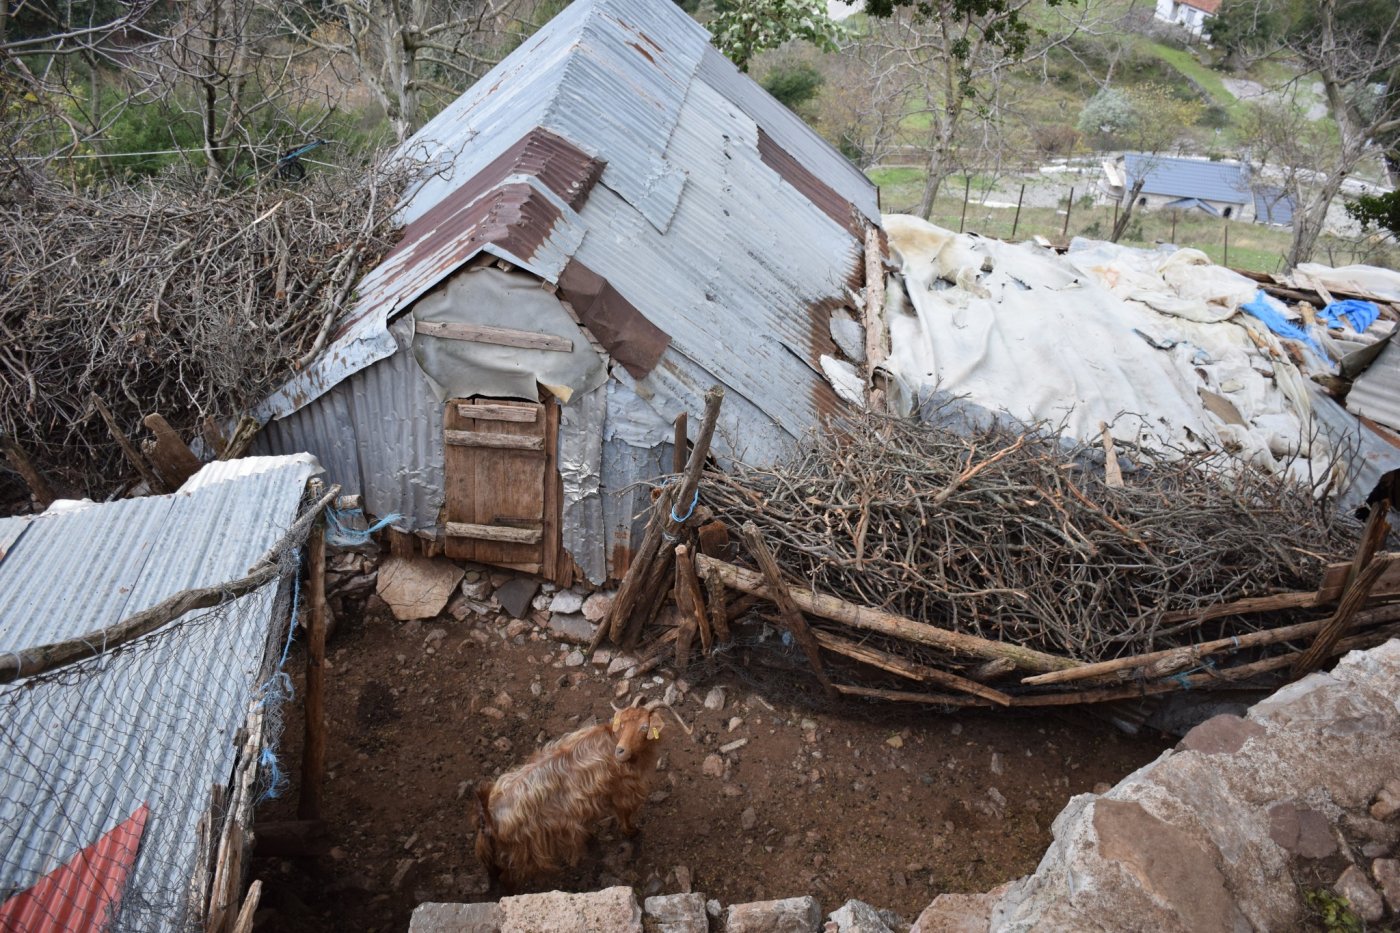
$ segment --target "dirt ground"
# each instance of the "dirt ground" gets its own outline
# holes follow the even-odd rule
[[[629,842],[607,826],[582,865],[533,888],[585,890],[620,883],[636,886],[639,895],[694,890],[727,904],[812,893],[829,912],[853,896],[912,920],[939,893],[983,890],[1032,871],[1050,840],[1050,823],[1071,796],[1117,780],[1155,757],[1174,740],[1165,736],[1127,737],[1106,723],[1080,714],[1018,715],[858,707],[826,708],[788,690],[761,696],[732,674],[691,685],[675,707],[695,732],[689,737],[672,719],[638,836]],[[473,855],[472,785],[516,765],[547,740],[608,715],[621,679],[597,665],[567,666],[573,647],[548,638],[542,629],[496,615],[404,623],[373,613],[342,621],[328,652],[326,838],[309,859],[257,858],[251,875],[265,882],[259,931],[405,931],[412,908],[422,902],[487,900],[487,878]],[[297,771],[303,728],[298,702],[289,705],[279,756],[286,770]],[[258,822],[295,818],[296,774],[290,789],[258,808]],[[647,675],[635,680],[623,700],[661,697],[671,678]],[[705,709],[702,701],[715,685],[725,689],[723,710]]]

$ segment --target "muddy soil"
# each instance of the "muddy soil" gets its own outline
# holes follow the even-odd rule
[[[813,893],[829,911],[853,896],[912,920],[939,893],[983,890],[1032,871],[1050,840],[1050,823],[1072,796],[1121,779],[1174,741],[1166,736],[1127,737],[1104,722],[1081,715],[1021,715],[829,706],[790,691],[754,692],[761,675],[740,678],[731,674],[689,685],[676,707],[695,733],[688,737],[672,719],[638,836],[627,841],[608,825],[583,864],[533,888],[585,890],[624,882],[647,894],[695,890],[729,903]],[[259,931],[405,931],[412,908],[421,902],[488,900],[486,877],[473,855],[472,786],[517,764],[547,740],[610,714],[620,682],[600,665],[568,666],[574,646],[555,641],[536,626],[495,615],[403,623],[373,612],[344,621],[329,649],[327,713],[329,729],[324,809],[329,834],[311,858],[257,858],[252,871],[265,885]],[[289,705],[279,752],[284,769],[297,771],[303,732],[299,702]],[[259,822],[295,818],[295,773],[290,788],[258,809]],[[661,697],[672,678],[647,675],[632,682],[624,699]],[[726,693],[722,710],[705,709],[702,701],[716,685]]]

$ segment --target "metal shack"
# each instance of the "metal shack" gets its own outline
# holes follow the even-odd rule
[[[822,369],[844,359],[832,332],[856,355],[861,337],[849,311],[862,285],[865,233],[880,222],[875,188],[860,171],[710,46],[708,33],[672,3],[660,0],[577,0],[406,143],[396,157],[425,160],[432,168],[405,198],[403,240],[359,285],[356,299],[318,359],[260,406],[258,453],[310,451],[347,493],[360,491],[373,515],[402,514],[397,527],[441,540],[445,554],[569,580],[576,572],[597,584],[625,573],[647,479],[670,471],[673,423],[680,412],[700,412],[705,389],[719,383],[727,393],[713,449],[722,458],[768,463],[841,403]]]

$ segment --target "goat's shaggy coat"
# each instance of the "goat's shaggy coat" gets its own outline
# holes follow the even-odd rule
[[[660,713],[632,707],[618,713],[610,723],[583,728],[546,745],[522,766],[477,787],[477,855],[494,880],[509,889],[529,879],[579,861],[597,824],[609,815],[616,816],[621,831],[629,836],[635,831],[634,818],[647,797],[647,777],[655,768],[662,724]]]

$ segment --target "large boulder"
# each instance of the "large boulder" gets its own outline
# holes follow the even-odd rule
[[[590,893],[573,894],[557,891],[502,898],[499,904],[502,916],[501,933],[643,933],[641,910],[630,887],[618,886]]]
[[[726,910],[724,930],[728,933],[816,933],[820,930],[822,914],[819,903],[810,896],[733,905]]]

